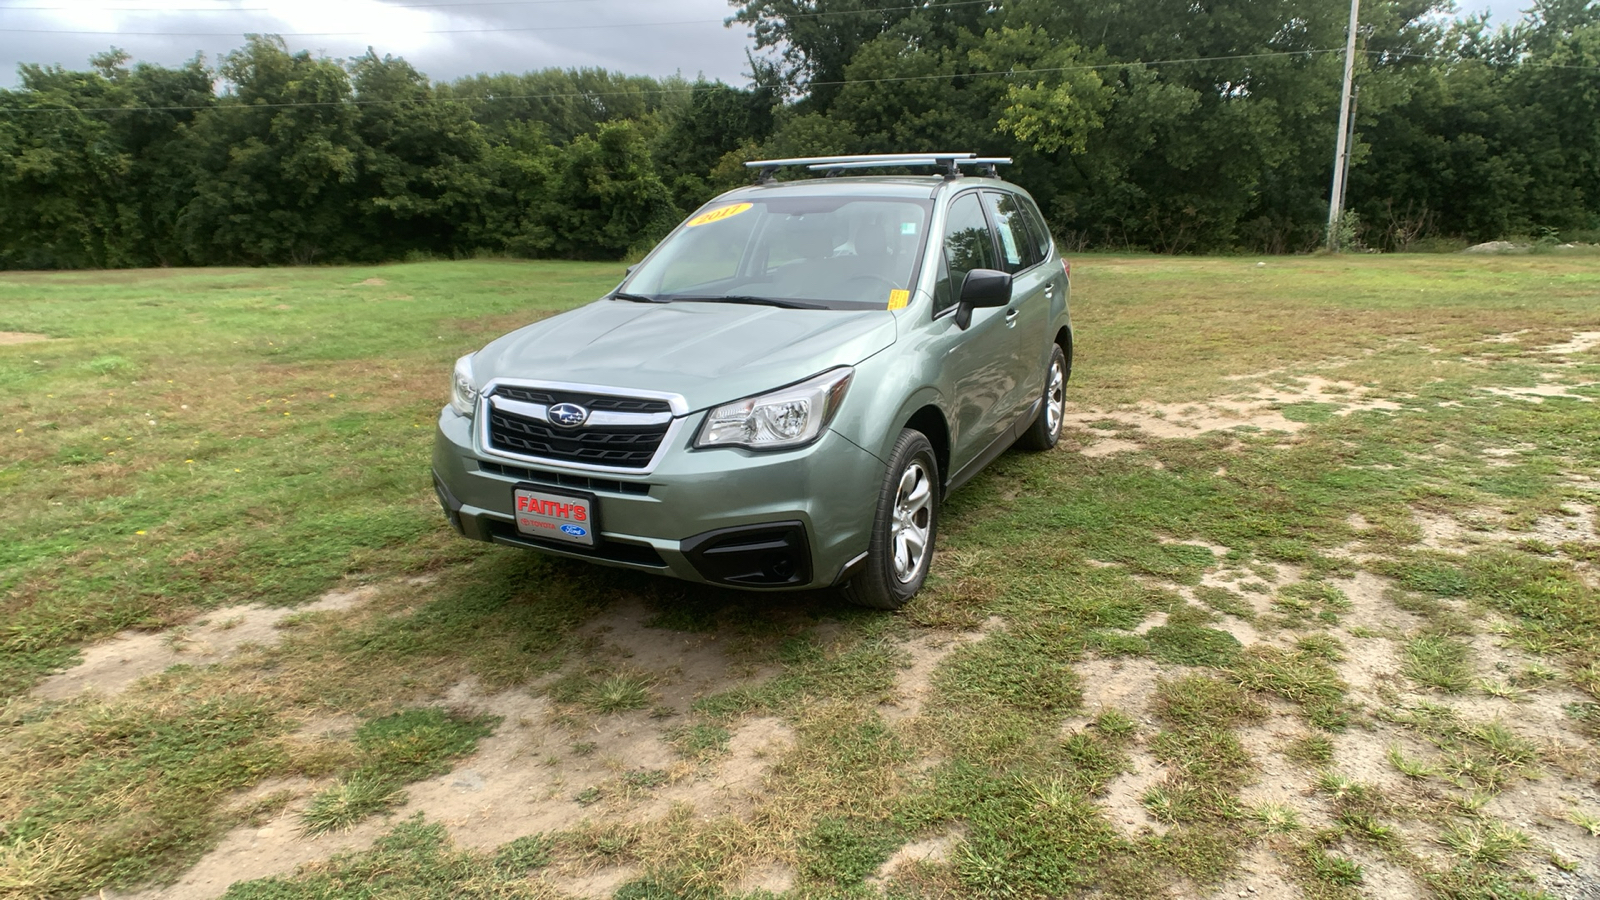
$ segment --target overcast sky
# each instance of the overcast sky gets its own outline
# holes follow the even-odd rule
[[[371,45],[378,53],[402,56],[436,81],[475,73],[594,66],[635,74],[666,76],[678,73],[743,85],[749,39],[746,27],[721,24],[732,10],[726,0],[369,0],[0,0],[0,86],[15,87],[17,63],[30,62],[84,69],[90,56],[117,45],[138,60],[176,66],[201,51],[211,61],[242,43],[242,34],[253,32],[282,34],[291,48],[343,58],[362,54]],[[1514,19],[1529,0],[1462,0],[1463,11],[1490,10],[1498,21]]]

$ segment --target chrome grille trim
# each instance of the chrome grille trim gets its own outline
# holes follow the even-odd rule
[[[592,409],[581,427],[643,427],[663,425],[674,419],[671,413],[634,413]],[[491,395],[489,399],[494,408],[539,421],[550,422],[547,406],[519,401]]]
[[[681,434],[689,408],[686,398],[675,393],[626,389],[590,384],[499,378],[487,382],[480,391],[475,413],[475,450],[486,457],[495,457],[537,464],[543,467],[586,472],[601,472],[622,475],[647,476],[654,471]],[[493,408],[548,422],[548,411],[540,405],[500,398],[498,403],[491,402],[494,390],[502,386],[537,390],[576,393],[624,399],[638,398],[662,401],[670,407],[671,413],[627,413],[603,410],[593,410],[585,426],[638,427],[668,425],[654,454],[645,466],[635,467],[586,463],[518,453],[495,447],[490,441],[490,419]],[[610,422],[595,419],[603,413],[608,420],[611,416],[626,417],[620,421]],[[542,414],[530,415],[536,409]]]

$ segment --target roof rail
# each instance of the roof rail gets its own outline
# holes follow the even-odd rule
[[[976,153],[957,153],[923,152],[924,153],[877,154],[765,160],[746,162],[746,167],[760,169],[760,183],[768,183],[772,181],[778,168],[804,166],[813,171],[825,171],[830,174],[847,169],[889,167],[935,167],[943,170],[947,179],[961,176],[960,166],[969,165],[986,166],[988,175],[995,178],[997,165],[1011,163],[1011,158],[979,158]]]
[[[957,166],[975,166],[982,167],[983,173],[989,177],[998,177],[997,166],[1012,164],[1012,158],[993,157],[962,159],[958,158],[953,160],[947,158],[919,158],[902,160],[890,163],[873,162],[823,163],[807,166],[811,171],[825,171],[831,174],[844,170],[892,166],[918,167],[925,166],[934,166],[947,169],[947,174],[953,177],[960,174],[959,168],[951,169],[948,164],[952,162]]]

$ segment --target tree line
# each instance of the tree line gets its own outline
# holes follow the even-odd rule
[[[1006,176],[1032,191],[1067,245],[1179,252],[1311,250],[1324,238],[1347,0],[1115,0],[892,3],[870,0],[734,0],[734,16],[755,38],[748,85],[632,76],[592,69],[482,75],[436,84],[404,60],[373,52],[345,62],[291,51],[274,36],[252,36],[212,68],[199,58],[177,68],[135,62],[116,49],[95,57],[85,71],[23,64],[18,89],[0,91],[0,268],[57,268],[376,261],[421,256],[502,255],[610,260],[639,252],[715,193],[750,180],[742,162],[763,157],[960,148],[1016,157]],[[1364,245],[1388,251],[1513,236],[1600,240],[1600,0],[1538,0],[1518,24],[1497,28],[1435,0],[1371,0],[1363,5],[1347,230]]]

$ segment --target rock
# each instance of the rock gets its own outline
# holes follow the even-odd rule
[[[1527,245],[1521,245],[1506,241],[1490,241],[1471,246],[1461,251],[1463,253],[1499,253],[1527,249]]]

